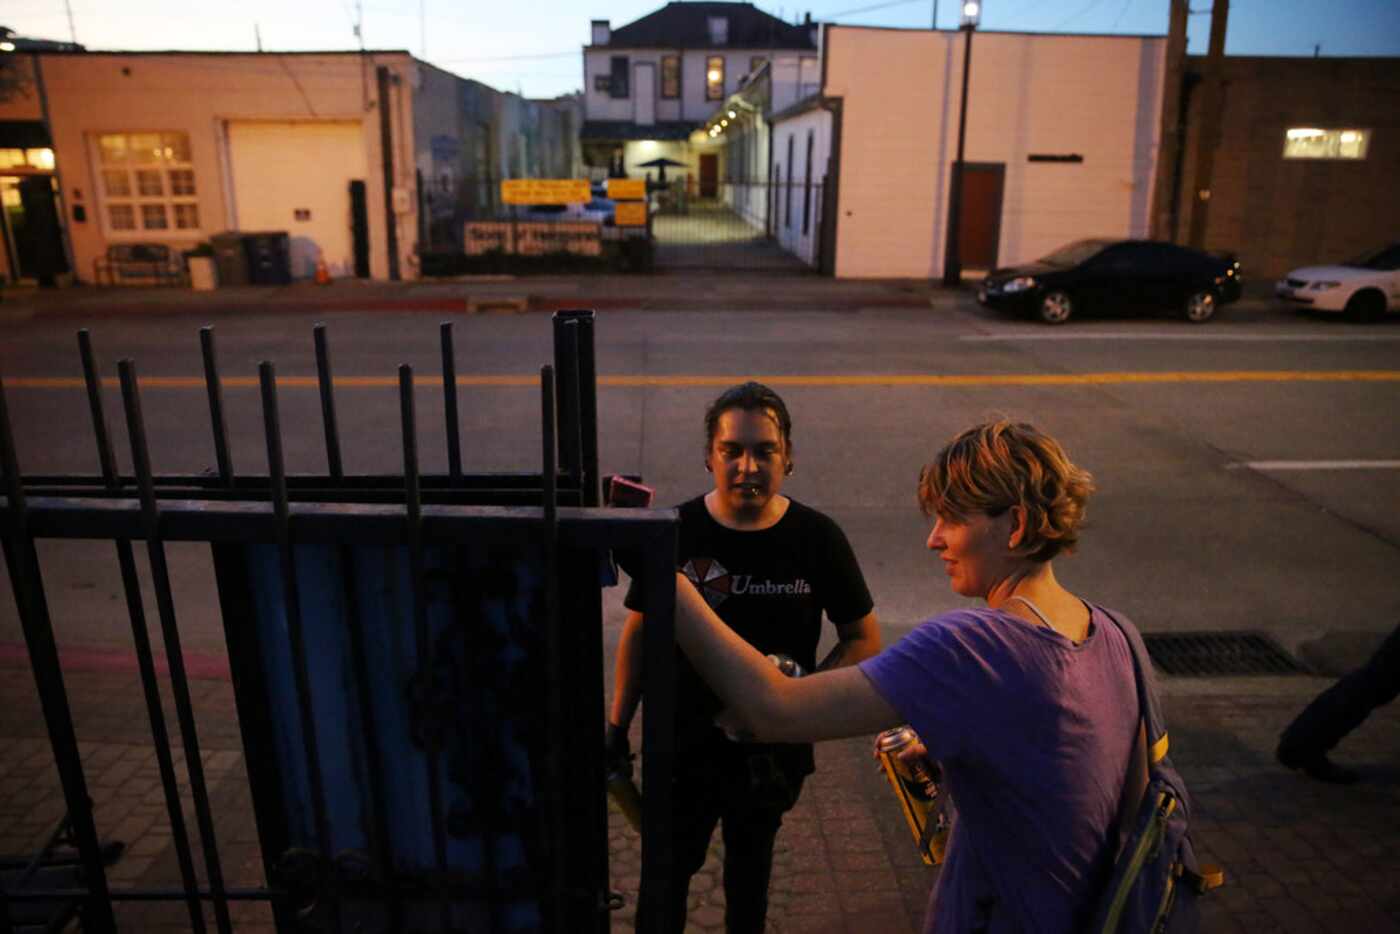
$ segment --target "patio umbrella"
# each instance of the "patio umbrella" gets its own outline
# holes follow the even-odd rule
[[[637,167],[642,168],[658,168],[658,184],[664,185],[666,181],[666,167],[687,167],[686,163],[681,162],[665,157],[660,157],[639,164]]]

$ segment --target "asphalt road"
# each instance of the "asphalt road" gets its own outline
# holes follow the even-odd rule
[[[1077,322],[1057,330],[1004,319],[971,305],[946,303],[928,310],[605,312],[597,323],[601,461],[604,472],[641,473],[667,504],[704,490],[702,409],[724,386],[748,377],[772,378],[793,411],[796,470],[785,491],[835,516],[853,540],[890,639],[935,612],[958,604],[923,545],[928,528],[914,501],[917,470],[949,436],[980,419],[1003,414],[1034,422],[1058,436],[1098,483],[1080,552],[1056,563],[1061,580],[1085,596],[1123,609],[1147,631],[1265,630],[1292,650],[1366,643],[1400,619],[1400,322],[1366,326],[1312,318],[1265,305],[1235,307],[1205,327],[1170,320]],[[196,329],[216,325],[236,468],[245,473],[267,469],[256,380],[258,361],[273,359],[280,377],[313,377],[281,390],[286,456],[294,473],[325,470],[311,333],[318,316],[250,313],[206,319],[199,314],[40,318],[0,325],[0,362],[24,473],[97,472],[73,332],[90,326],[104,375],[114,378],[119,357],[135,358],[142,378],[174,378],[142,392],[156,470],[200,471],[214,463]],[[457,317],[458,376],[474,378],[461,394],[464,461],[467,470],[516,470],[539,463],[537,368],[550,359],[550,326],[545,314]],[[347,471],[397,472],[401,466],[395,367],[407,362],[430,384],[439,374],[436,314],[343,312],[327,315]],[[51,541],[43,546],[48,594],[60,645],[123,647],[131,642],[111,544]],[[223,646],[204,549],[172,545],[177,607],[187,650],[218,654]],[[425,384],[417,396],[423,469],[446,471],[440,390]],[[12,600],[0,598],[0,644],[22,641]],[[106,401],[123,465],[129,462],[115,389]],[[619,593],[608,593],[608,642],[621,620]]]

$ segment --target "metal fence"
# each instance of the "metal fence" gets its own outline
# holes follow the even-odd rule
[[[404,473],[358,477],[343,472],[327,332],[314,330],[327,474],[289,477],[284,467],[275,370],[269,361],[259,367],[268,476],[235,474],[212,329],[200,332],[217,470],[207,475],[156,476],[148,446],[136,365],[124,359],[118,369],[134,473],[118,474],[89,333],[77,335],[101,475],[24,476],[0,379],[0,458],[4,492],[0,536],[68,813],[44,851],[22,859],[0,887],[0,932],[8,934],[39,914],[42,931],[76,911],[86,932],[115,931],[118,903],[184,904],[191,931],[233,930],[232,903],[266,902],[277,931],[604,931],[610,900],[600,711],[603,705],[600,584],[612,549],[634,549],[646,584],[643,874],[650,901],[637,911],[652,930],[663,931],[671,858],[669,849],[675,527],[673,511],[600,510],[592,312],[560,312],[554,319],[554,359],[540,373],[540,471],[515,474],[470,474],[463,471],[451,324],[441,329],[448,475],[420,475],[412,368],[398,369]],[[105,871],[118,852],[95,821],[44,587],[38,541],[79,538],[114,542],[181,883],[174,888],[112,888]],[[265,883],[244,888],[227,883],[181,648],[167,548],[172,542],[205,542],[211,549]],[[144,542],[186,774],[182,783],[163,706],[135,557],[136,544]],[[79,872],[60,884],[37,870],[55,863],[52,845],[72,843]]]

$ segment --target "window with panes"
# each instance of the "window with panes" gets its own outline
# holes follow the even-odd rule
[[[114,232],[198,231],[200,227],[196,183],[188,135],[182,132],[103,133],[96,138],[105,219],[108,230]]]

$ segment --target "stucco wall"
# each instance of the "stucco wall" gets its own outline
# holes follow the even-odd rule
[[[1072,239],[1089,236],[1145,236],[1148,228],[1153,170],[1158,152],[1164,38],[1030,35],[982,33],[974,35],[965,152],[967,162],[1005,163],[1005,183],[998,256],[1001,265],[1035,258]],[[844,98],[836,273],[845,277],[936,276],[942,272],[950,168],[956,154],[964,36],[959,33],[829,26],[825,39],[826,95]],[[1031,153],[1082,154],[1082,163],[1029,163]]]
[[[160,242],[184,249],[235,223],[223,126],[229,120],[327,120],[360,122],[364,145],[372,277],[388,276],[387,233],[375,66],[386,65],[399,80],[390,87],[391,122],[393,127],[395,184],[411,193],[414,186],[414,131],[410,100],[415,65],[407,54],[350,55],[136,54],[82,53],[42,55],[57,162],[61,169],[77,275],[90,279],[95,259],[104,254],[108,241]],[[199,230],[115,231],[106,229],[100,194],[101,175],[93,145],[98,133],[178,130],[189,135],[200,222]],[[407,278],[415,274],[412,251],[416,236],[416,209],[410,197],[407,211],[396,215],[401,272]],[[71,207],[86,204],[88,221],[71,223]]]
[[[781,183],[775,191],[775,206],[774,232],[781,246],[814,267],[819,261],[822,203],[827,191],[825,184],[828,174],[831,139],[832,116],[828,110],[817,108],[777,123],[773,131],[773,159],[776,171],[781,166]],[[804,203],[810,198],[807,231],[803,230]],[[809,166],[807,158],[807,139],[812,138],[812,156]],[[790,140],[793,154],[790,165],[787,157]],[[790,188],[791,210],[787,209]],[[807,188],[809,178],[811,182],[810,194]]]

